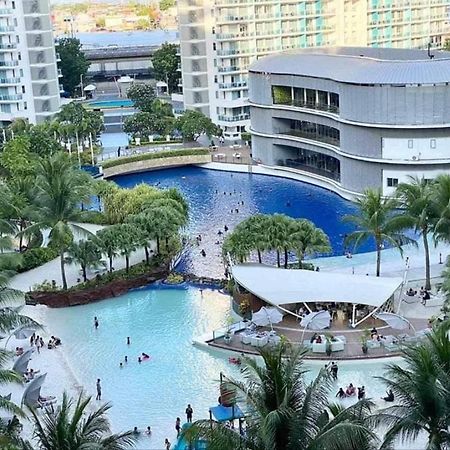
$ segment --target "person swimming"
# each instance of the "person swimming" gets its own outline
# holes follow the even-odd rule
[[[145,360],[150,359],[150,356],[147,354],[143,352],[142,353],[142,360]]]

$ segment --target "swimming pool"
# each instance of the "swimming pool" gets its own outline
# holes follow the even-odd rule
[[[239,377],[239,369],[229,363],[226,355],[204,351],[192,345],[192,338],[226,324],[229,307],[229,298],[209,289],[202,292],[193,287],[187,286],[183,288],[149,288],[134,291],[120,297],[82,306],[58,309],[48,309],[47,316],[53,332],[62,339],[64,351],[75,375],[89,394],[95,394],[95,384],[97,377],[102,380],[103,400],[112,402],[113,406],[108,414],[115,432],[137,426],[142,429],[151,424],[153,431],[152,438],[143,437],[137,448],[162,449],[165,436],[175,443],[174,423],[177,416],[184,418],[184,410],[189,402],[194,407],[194,419],[208,418],[208,408],[216,404],[218,396],[218,379],[221,371],[235,377]],[[384,392],[384,386],[371,376],[381,374],[383,362],[340,364],[339,387],[352,383],[357,386],[365,385],[368,396],[379,398]],[[143,351],[151,355],[151,360],[138,364],[137,358]],[[309,377],[313,377],[322,363],[315,363]],[[94,316],[99,317],[100,325],[96,331],[93,325]],[[129,362],[121,369],[118,364],[128,355]],[[128,336],[132,339],[130,347],[125,343]]]
[[[91,108],[95,109],[114,108],[129,108],[134,106],[134,104],[132,100],[126,99],[120,99],[118,100],[114,100],[96,101],[88,102],[87,105]]]
[[[312,221],[326,232],[333,248],[332,255],[342,255],[344,250],[343,241],[345,235],[353,230],[352,224],[342,223],[343,216],[357,211],[354,204],[325,189],[297,181],[271,176],[210,170],[191,166],[120,176],[113,179],[122,187],[131,187],[142,182],[161,187],[177,187],[185,196],[190,206],[190,215],[189,232],[191,236],[202,235],[202,247],[192,246],[183,258],[179,270],[206,276],[223,276],[223,268],[220,245],[215,243],[221,240],[216,233],[226,225],[231,229],[242,220],[256,213],[282,213],[297,218],[305,218]],[[371,251],[374,247],[372,242],[367,242],[359,248],[358,252]],[[206,257],[199,256],[201,248],[206,249]]]

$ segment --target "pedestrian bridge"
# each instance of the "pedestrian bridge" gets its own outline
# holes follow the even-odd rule
[[[88,75],[96,77],[106,77],[128,75],[143,75],[147,76],[152,74],[151,58],[155,51],[159,49],[160,45],[115,46],[111,46],[85,49],[83,51],[87,59],[91,64],[88,70]]]

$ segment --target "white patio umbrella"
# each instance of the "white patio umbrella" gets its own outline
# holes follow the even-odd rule
[[[12,336],[19,340],[28,339],[36,330],[37,329],[26,325],[18,328],[14,330],[8,338],[5,343],[5,349],[7,345]]]
[[[85,89],[82,89],[86,92],[91,92],[97,89],[95,85],[91,84],[90,84],[83,88]]]
[[[404,317],[394,313],[386,312],[381,312],[374,314],[374,317],[385,322],[389,326],[394,329],[399,330],[406,330],[411,328],[415,331],[413,325]]]
[[[46,377],[46,373],[41,375],[40,375],[33,379],[26,387],[23,393],[21,405],[26,405],[33,408],[37,405],[40,394],[41,388],[44,382]]]
[[[31,348],[27,350],[20,356],[18,358],[15,362],[12,368],[12,370],[22,375],[27,371],[28,362],[29,362],[31,358],[35,348]]]
[[[310,329],[315,330],[321,330],[330,327],[331,316],[328,310],[322,310],[317,312],[313,312],[303,317],[300,323],[301,327]]]
[[[255,325],[260,326],[266,326],[270,324],[273,331],[273,324],[281,322],[283,318],[283,314],[276,308],[272,307],[262,307],[260,310],[252,314],[252,321]]]

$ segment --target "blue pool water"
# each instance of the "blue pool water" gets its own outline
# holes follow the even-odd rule
[[[325,189],[293,180],[270,176],[210,170],[196,167],[177,168],[115,177],[115,182],[124,187],[131,187],[142,182],[161,187],[176,187],[184,194],[190,205],[190,217],[189,232],[191,236],[202,235],[201,247],[193,246],[183,259],[180,270],[203,275],[219,276],[223,274],[220,245],[215,243],[220,240],[217,233],[226,224],[231,229],[245,218],[256,213],[282,213],[297,218],[305,218],[312,221],[326,232],[332,245],[332,255],[342,255],[344,251],[343,242],[345,234],[353,230],[353,225],[341,222],[344,215],[353,213],[357,210],[354,204]],[[373,244],[369,242],[359,248],[359,252],[369,251],[373,249]],[[201,248],[205,248],[207,254],[206,258],[199,256]]]
[[[196,288],[187,287],[183,289],[148,288],[131,292],[123,296],[87,305],[60,309],[47,309],[48,318],[52,331],[62,339],[64,352],[74,373],[88,394],[95,395],[96,378],[101,378],[103,393],[102,400],[111,402],[113,406],[109,414],[114,432],[137,426],[142,429],[148,425],[152,425],[153,433],[151,438],[143,437],[136,448],[143,449],[161,449],[166,436],[174,444],[176,434],[174,428],[176,416],[183,418],[187,402],[192,404],[195,418],[208,418],[208,408],[217,404],[219,375],[221,371],[230,376],[240,377],[239,369],[228,362],[227,356],[202,350],[192,345],[192,338],[226,324],[229,307],[229,298],[214,291],[206,290],[202,293]],[[369,397],[380,398],[385,388],[371,376],[381,374],[383,363],[378,361],[371,363],[340,364],[339,385],[346,386],[351,382],[357,386],[365,385]],[[137,358],[143,351],[151,355],[151,360],[138,364]],[[308,377],[315,375],[322,363],[314,364]],[[129,362],[121,370],[118,364],[128,355]],[[93,325],[94,316],[98,317],[100,325],[96,331]],[[128,336],[132,339],[130,347],[125,343]]]
[[[125,99],[122,99],[118,100],[112,100],[96,101],[88,102],[88,105],[93,108],[114,108],[127,107],[131,107],[135,104],[131,101],[133,100]]]

